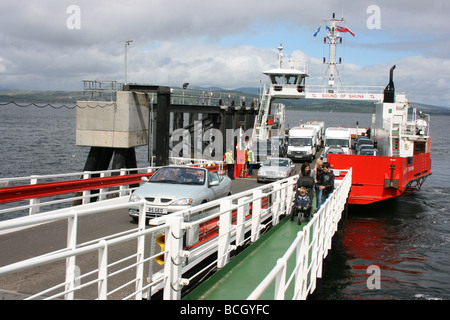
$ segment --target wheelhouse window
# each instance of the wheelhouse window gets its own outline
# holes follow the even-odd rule
[[[426,152],[426,142],[420,142],[418,141],[414,143],[414,155],[421,154]]]
[[[287,84],[290,85],[294,85],[300,83],[298,82],[299,76],[297,75],[272,75],[270,76],[272,84],[281,85]]]

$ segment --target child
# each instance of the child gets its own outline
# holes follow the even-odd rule
[[[307,194],[307,191],[305,187],[301,187],[299,190],[299,193],[297,197],[297,206],[298,210],[305,211],[310,208],[310,198]]]

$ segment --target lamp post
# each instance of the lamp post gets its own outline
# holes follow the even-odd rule
[[[183,92],[182,100],[182,104],[184,104],[184,99],[185,91],[187,88],[189,84],[190,83],[184,83],[182,87],[183,89],[182,94]]]
[[[125,82],[124,80],[125,85],[127,82],[127,48],[133,40],[126,40],[125,43],[124,48],[125,46],[125,59],[124,57],[125,61]]]

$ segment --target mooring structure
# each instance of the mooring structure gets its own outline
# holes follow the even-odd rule
[[[112,169],[129,168],[137,168],[135,147],[148,146],[149,152],[149,163],[157,166],[168,165],[169,156],[193,159],[200,155],[203,159],[221,160],[226,149],[235,147],[238,142],[237,132],[245,132],[252,129],[259,107],[259,97],[234,92],[187,89],[188,83],[181,88],[174,88],[158,85],[132,84],[120,84],[114,81],[102,81],[84,80],[84,89],[86,100],[77,102],[76,127],[76,145],[91,147],[84,169],[86,171],[107,170],[112,158]],[[234,134],[230,140],[225,138],[230,128]]]

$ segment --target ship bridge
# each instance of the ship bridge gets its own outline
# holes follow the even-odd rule
[[[270,91],[270,95],[274,98],[286,99],[293,98],[305,98],[305,78],[309,76],[301,71],[294,69],[272,69],[274,70],[265,71],[264,74],[270,77],[271,82]]]

